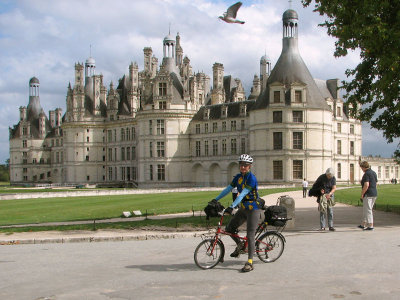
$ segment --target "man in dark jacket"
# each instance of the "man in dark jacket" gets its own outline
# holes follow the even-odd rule
[[[335,228],[333,226],[333,213],[334,197],[334,193],[336,189],[336,180],[333,168],[328,168],[324,174],[320,175],[314,183],[312,187],[309,191],[309,196],[313,196],[317,197],[318,206],[320,213],[320,230],[325,230],[326,220],[325,213],[327,213],[329,230],[331,231],[335,231]]]

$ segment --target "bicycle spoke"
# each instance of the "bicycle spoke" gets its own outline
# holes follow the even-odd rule
[[[261,236],[256,242],[256,253],[260,260],[267,263],[276,261],[282,254],[284,250],[284,241],[282,237],[278,234],[274,232],[267,232]]]

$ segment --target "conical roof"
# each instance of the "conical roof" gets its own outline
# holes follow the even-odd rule
[[[307,107],[312,108],[329,109],[329,107],[319,90],[312,76],[302,58],[298,49],[298,41],[297,34],[290,36],[284,36],[282,42],[282,52],[269,77],[267,82],[267,86],[273,83],[279,83],[283,85],[288,89],[294,84],[306,85],[306,95]],[[258,102],[257,107],[264,107],[269,105],[269,88],[266,88],[257,101]],[[297,13],[292,10],[287,10],[283,16],[283,22],[289,18],[293,19],[297,17]]]

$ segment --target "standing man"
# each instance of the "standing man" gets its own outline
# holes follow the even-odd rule
[[[230,185],[229,185],[214,199],[218,201],[232,191],[232,189],[237,188],[238,194],[236,198],[230,206],[225,211],[225,213],[232,214],[235,207],[239,204],[239,209],[234,215],[226,227],[226,231],[235,234],[240,226],[247,221],[248,256],[248,260],[242,269],[242,272],[248,272],[253,270],[253,258],[255,250],[255,232],[258,226],[259,214],[259,209],[261,209],[258,199],[258,183],[256,177],[250,170],[254,159],[248,154],[243,154],[238,158],[240,173],[236,175]],[[232,237],[237,245],[235,251],[229,256],[234,257],[238,257],[244,250],[244,243],[240,242],[240,239]]]
[[[303,193],[303,198],[306,198],[308,185],[308,182],[305,177],[302,183]]]
[[[309,196],[317,196],[318,208],[320,212],[320,230],[325,230],[326,223],[326,219],[325,214],[327,215],[328,221],[329,230],[333,231],[337,230],[333,227],[333,206],[335,205],[334,198],[334,193],[336,190],[336,180],[333,168],[328,168],[325,173],[319,176],[313,185],[309,192]]]
[[[377,198],[377,190],[376,186],[377,182],[377,176],[375,172],[371,169],[369,164],[366,160],[360,163],[360,166],[364,174],[361,181],[362,190],[361,193],[361,200],[363,203],[363,216],[362,223],[358,227],[364,230],[374,230],[373,223],[373,214],[372,210],[374,205]]]

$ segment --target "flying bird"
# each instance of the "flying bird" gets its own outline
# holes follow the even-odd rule
[[[246,22],[236,19],[237,12],[241,6],[242,4],[242,2],[237,2],[229,7],[226,12],[223,13],[223,16],[219,16],[220,19],[228,23],[236,23],[243,24]]]

